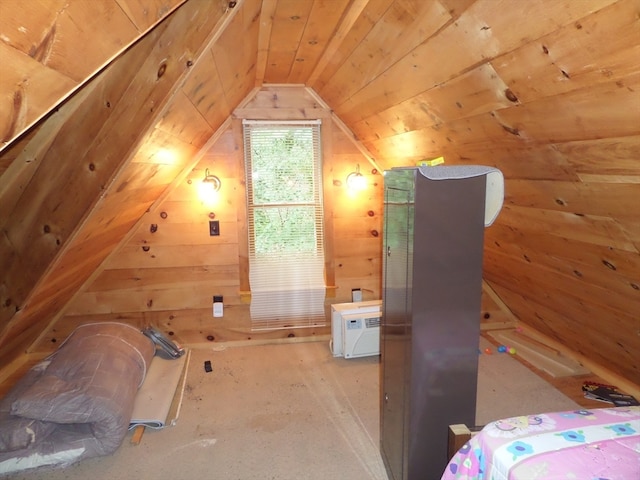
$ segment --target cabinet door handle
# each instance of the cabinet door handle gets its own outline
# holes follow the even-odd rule
[[[391,255],[391,250],[390,246],[387,246],[387,256],[390,257]]]
[[[385,393],[384,398],[385,402],[388,402],[389,401],[389,397],[388,393]]]

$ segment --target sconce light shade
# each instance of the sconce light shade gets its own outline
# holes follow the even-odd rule
[[[366,186],[366,180],[364,176],[360,172],[360,168],[358,163],[355,171],[351,173],[347,176],[346,181],[348,187],[353,190],[363,190]]]
[[[209,173],[208,167],[205,171],[205,177],[203,180],[203,184],[205,184],[207,189],[209,189],[215,192],[219,191],[221,186],[221,180],[216,176]]]

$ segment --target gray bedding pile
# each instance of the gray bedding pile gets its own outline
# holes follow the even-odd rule
[[[86,458],[110,454],[118,448],[127,432],[136,393],[143,381],[155,350],[154,342],[132,326],[118,323],[96,323],[79,326],[53,355],[31,369],[0,402],[0,475],[43,466],[65,466]]]

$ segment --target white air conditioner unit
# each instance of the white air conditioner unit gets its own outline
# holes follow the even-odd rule
[[[362,313],[347,315],[343,315],[343,349],[345,358],[352,358],[365,356],[376,355],[380,353],[380,322],[381,312],[364,314]]]
[[[340,304],[332,304],[332,335],[330,345],[333,356],[341,356],[348,358],[376,355],[380,353],[380,321],[382,313],[381,309],[382,301],[378,300]]]

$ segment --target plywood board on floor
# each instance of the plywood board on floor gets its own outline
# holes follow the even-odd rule
[[[590,373],[590,371],[578,362],[570,358],[565,356],[556,350],[541,343],[516,330],[499,330],[488,333],[492,338],[503,345],[515,349],[515,354],[520,356],[537,368],[544,371],[554,377],[560,377],[582,375]]]

